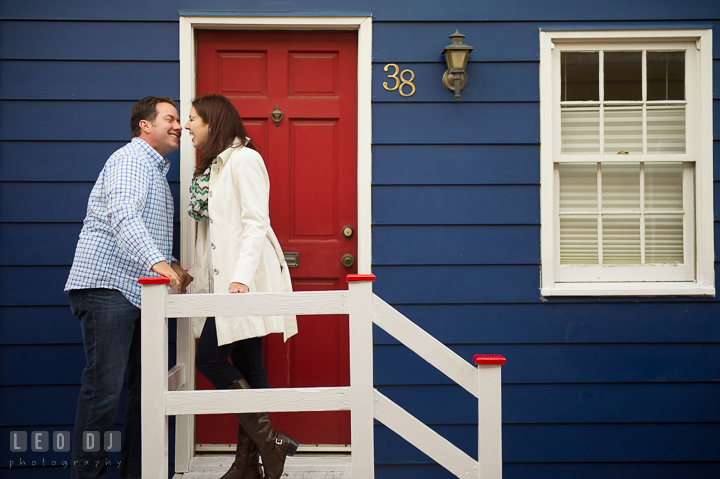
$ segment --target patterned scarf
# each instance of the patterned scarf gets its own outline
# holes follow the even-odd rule
[[[199,177],[193,177],[190,188],[191,199],[187,211],[189,215],[195,220],[199,222],[209,217],[208,210],[208,195],[211,166],[209,166]],[[216,159],[214,159],[212,164],[216,164]]]

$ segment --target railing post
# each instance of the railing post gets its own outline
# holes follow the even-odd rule
[[[474,355],[473,360],[478,366],[478,465],[480,479],[502,479],[502,425],[501,384],[501,366],[508,362],[502,355]]]
[[[192,318],[180,317],[177,321],[176,363],[185,365],[185,384],[180,390],[194,390],[195,380],[195,340],[192,329]],[[175,473],[184,473],[189,471],[190,463],[194,454],[195,444],[195,415],[178,415],[175,419]]]
[[[352,477],[357,478],[370,479],[374,478],[374,444],[373,353],[372,323],[373,325],[372,286],[375,276],[370,274],[348,276],[350,299],[349,327],[350,343],[351,418],[352,468]]]
[[[168,357],[168,341],[167,320],[165,316],[165,304],[169,282],[168,278],[140,278],[139,282],[142,286],[141,341],[141,415],[142,477],[146,479],[168,479],[168,423],[165,411],[165,395],[167,391]],[[157,450],[161,446],[162,454]]]

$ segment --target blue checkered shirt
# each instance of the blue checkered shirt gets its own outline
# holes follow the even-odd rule
[[[131,303],[139,307],[141,303],[141,288],[137,280],[143,276],[159,276],[150,270],[154,264],[163,261],[176,261],[172,256],[173,220],[174,207],[172,195],[166,177],[170,163],[144,141],[135,137],[131,142],[117,151],[109,158],[99,176],[89,197],[87,212],[79,239],[72,267],[64,291],[91,288],[107,288],[120,290]]]

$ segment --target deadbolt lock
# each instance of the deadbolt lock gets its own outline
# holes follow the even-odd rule
[[[342,232],[343,236],[348,239],[353,237],[355,232],[354,231],[353,227],[348,225],[343,227]]]
[[[355,263],[355,259],[353,255],[349,254],[346,254],[342,256],[341,261],[342,265],[346,268],[351,268]]]

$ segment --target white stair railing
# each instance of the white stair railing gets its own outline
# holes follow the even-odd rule
[[[478,368],[471,365],[372,293],[373,275],[348,275],[349,290],[283,293],[188,295],[168,294],[167,278],[142,278],[142,339],[141,343],[142,377],[142,444],[143,452],[142,475],[145,479],[166,479],[168,475],[168,416],[252,412],[351,411],[352,476],[357,479],[374,478],[374,455],[373,420],[377,419],[460,478],[500,479],[502,474],[501,409],[501,384],[500,367],[506,360],[500,355],[477,355],[473,358]],[[350,354],[350,387],[198,391],[183,390],[191,365],[177,364],[168,373],[168,335],[167,318],[226,316],[279,315],[286,314],[307,315],[330,314],[349,314]],[[478,462],[473,459],[373,388],[372,322],[386,331],[478,398]]]

